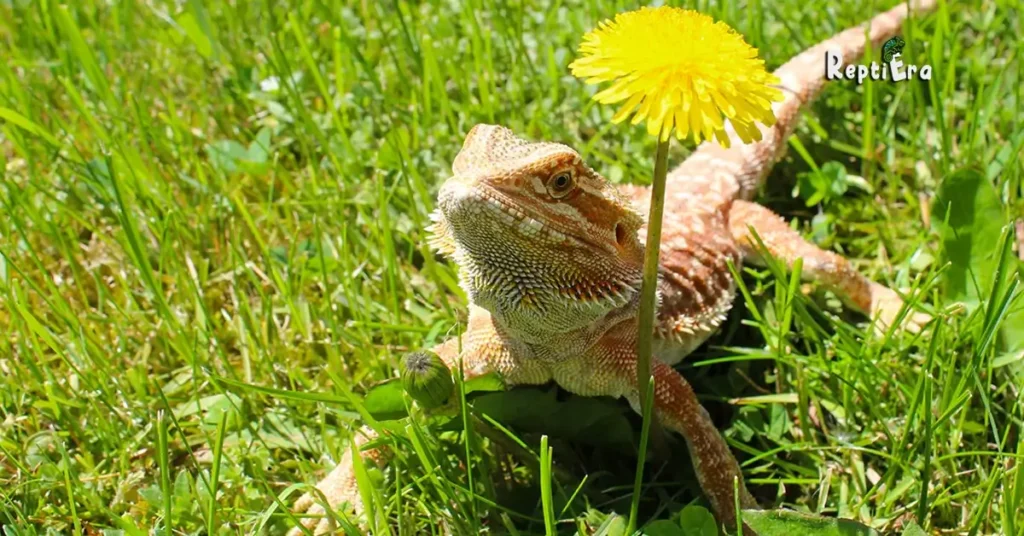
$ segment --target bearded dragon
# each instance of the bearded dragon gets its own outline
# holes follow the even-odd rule
[[[578,152],[563,144],[525,141],[502,126],[477,125],[469,132],[453,164],[453,175],[441,186],[433,226],[433,245],[457,264],[462,285],[470,300],[468,326],[461,340],[451,339],[433,349],[454,371],[460,364],[467,378],[496,372],[508,386],[554,382],[568,391],[586,396],[624,397],[638,409],[637,369],[638,311],[650,189],[643,186],[614,186],[585,163]],[[848,29],[794,57],[775,71],[786,98],[774,105],[775,125],[761,128],[761,140],[746,145],[731,131],[731,149],[707,141],[668,175],[660,257],[656,327],[654,411],[664,427],[684,436],[701,486],[720,522],[734,527],[734,481],[739,481],[739,503],[747,509],[758,505],[746,489],[738,463],[685,379],[671,367],[716,331],[733,302],[737,290],[728,263],[760,262],[752,229],[772,256],[790,265],[800,257],[805,278],[829,288],[851,305],[886,326],[895,322],[905,304],[898,293],[859,274],[846,259],[808,243],[772,211],[751,201],[774,163],[782,157],[802,106],[816,97],[823,87],[825,50],[838,50],[847,64],[861,57],[868,39],[875,48],[898,33],[909,11],[906,3],[874,17],[867,26]],[[347,503],[357,510],[362,506],[356,488],[350,452],[345,454],[336,468],[317,487],[332,507]],[[302,521],[320,533],[333,528],[315,494],[305,494],[294,507],[311,515]],[[367,462],[382,465],[388,457],[384,449],[371,447],[360,454]],[[903,324],[914,329],[930,319],[925,313],[910,313]],[[359,447],[375,436],[365,427],[354,438]],[[935,0],[922,0],[913,4],[913,12],[932,9]]]

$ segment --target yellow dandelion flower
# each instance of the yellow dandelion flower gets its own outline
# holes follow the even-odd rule
[[[613,117],[613,122],[621,122],[634,113],[632,123],[637,124],[646,120],[648,132],[666,142],[674,128],[678,140],[690,137],[696,142],[714,137],[724,146],[730,145],[724,129],[724,118],[728,119],[739,136],[745,143],[762,138],[756,122],[771,126],[776,122],[770,102],[783,100],[781,91],[770,85],[779,83],[778,78],[767,72],[755,48],[747,44],[741,35],[724,23],[692,10],[664,6],[621,13],[586,34],[579,48],[581,56],[568,66],[573,74],[591,84],[612,81],[612,85],[594,95],[594,99],[605,104],[626,102]]]

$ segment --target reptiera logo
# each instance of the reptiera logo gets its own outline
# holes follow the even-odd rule
[[[857,84],[861,84],[865,78],[897,82],[904,81],[910,79],[931,80],[932,70],[931,65],[906,65],[901,61],[902,51],[905,45],[905,41],[897,35],[885,42],[882,48],[882,58],[884,63],[880,64],[874,61],[867,65],[862,64],[858,65],[854,64],[842,65],[842,52],[838,49],[831,49],[826,51],[825,58],[826,67],[825,76],[827,80],[854,80]]]

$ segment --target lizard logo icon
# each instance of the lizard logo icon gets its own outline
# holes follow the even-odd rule
[[[892,61],[894,55],[901,54],[906,42],[898,36],[894,36],[884,43],[882,50],[882,54],[883,60],[887,63]]]

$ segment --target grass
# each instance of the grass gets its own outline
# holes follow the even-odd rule
[[[454,267],[429,252],[424,230],[435,192],[470,126],[479,122],[501,123],[530,138],[566,141],[612,181],[647,181],[655,144],[641,129],[609,125],[611,110],[595,106],[566,68],[585,29],[631,4],[394,2],[71,2],[0,0],[0,367],[0,522],[7,534],[76,533],[279,533],[292,524],[285,507],[338,460],[360,418],[357,393],[396,373],[399,356],[457,334],[467,310]],[[742,270],[743,292],[722,332],[682,365],[744,463],[745,475],[761,503],[859,520],[888,532],[915,521],[932,533],[1024,535],[1024,492],[1020,333],[1024,331],[1011,235],[1000,235],[1004,218],[1023,213],[1021,149],[1024,138],[1021,5],[1004,0],[948,3],[904,32],[907,59],[935,68],[930,84],[834,83],[806,115],[786,160],[777,166],[760,200],[794,221],[807,237],[852,259],[863,272],[894,287],[917,287],[938,319],[919,334],[870,335],[861,316],[843,311],[832,296],[806,290],[778,267]],[[636,462],[628,447],[640,423],[620,402],[576,400],[546,388],[480,397],[480,408],[546,408],[547,414],[484,420],[483,434],[459,434],[419,420],[395,421],[396,458],[386,472],[368,469],[361,480],[375,524],[396,534],[568,532],[624,523]],[[696,1],[692,6],[733,24],[775,68],[803,48],[895,2],[837,3],[820,0],[736,3]],[[639,521],[699,518],[700,495],[679,443],[670,458],[647,463]],[[979,169],[985,188],[958,189],[950,177],[960,168]],[[547,417],[600,415],[600,435]],[[944,211],[937,199],[988,207]],[[669,163],[679,163],[686,151],[674,143]]]

